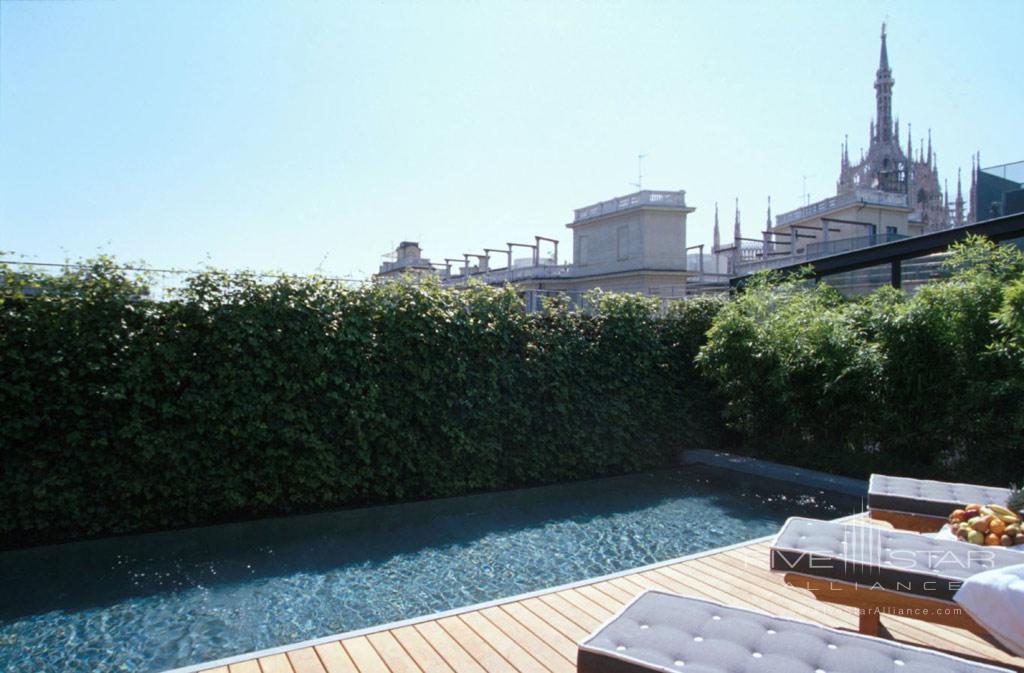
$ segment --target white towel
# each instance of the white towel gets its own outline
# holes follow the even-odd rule
[[[1024,656],[1024,564],[990,570],[975,574],[964,582],[954,596],[954,600],[972,617],[1013,653]]]

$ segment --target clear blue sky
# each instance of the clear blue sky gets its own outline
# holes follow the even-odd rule
[[[560,238],[569,250],[571,209],[634,190],[637,152],[646,153],[644,187],[686,190],[691,206],[690,243],[710,241],[714,202],[721,202],[724,232],[731,232],[733,198],[738,197],[749,234],[763,227],[768,194],[777,212],[801,205],[804,179],[812,200],[834,194],[842,137],[848,132],[852,155],[867,143],[881,20],[888,19],[895,113],[919,138],[931,126],[941,172],[955,186],[957,166],[969,170],[971,153],[980,149],[984,165],[1023,159],[1020,28],[1024,23],[1024,2],[905,2],[546,2],[541,0],[456,2],[58,1],[0,1],[0,248],[38,262],[105,253],[162,266],[248,268],[363,276],[375,271],[381,255],[402,239],[418,240],[434,260],[543,235]]]

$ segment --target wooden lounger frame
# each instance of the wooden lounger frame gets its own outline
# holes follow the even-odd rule
[[[892,525],[895,529],[923,533],[933,533],[939,530],[948,522],[945,518],[887,510],[871,509],[868,516],[873,520],[886,522]]]
[[[881,627],[880,617],[883,613],[918,619],[942,625],[963,628],[993,643],[990,633],[954,602],[945,600],[926,598],[916,595],[793,573],[787,573],[784,577],[785,584],[809,591],[819,601],[857,608],[859,613],[859,632],[866,635],[879,636]]]

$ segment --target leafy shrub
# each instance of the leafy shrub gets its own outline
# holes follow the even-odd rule
[[[949,277],[922,287],[910,298],[891,288],[882,288],[862,299],[844,300],[824,284],[810,287],[798,280],[764,276],[718,314],[697,362],[725,401],[726,420],[742,433],[745,446],[775,459],[863,476],[873,471],[893,471],[907,474],[1007,485],[1024,457],[1024,254],[976,237],[953,247],[945,264]]]
[[[592,477],[670,463],[681,446],[713,446],[720,430],[712,396],[691,364],[718,304],[700,301],[659,319],[656,304],[639,297],[595,294],[593,314],[574,313],[556,302],[541,314],[525,314],[513,289],[471,288],[455,293],[432,284],[349,287],[315,278],[283,279],[265,285],[251,275],[212,271],[192,276],[172,302],[145,300],[146,279],[130,279],[109,259],[98,259],[83,269],[52,277],[2,267],[0,319],[0,461],[0,544],[9,545],[215,522],[238,518],[448,495]]]
[[[719,311],[697,361],[724,401],[725,419],[741,432],[747,449],[770,450],[773,459],[802,462],[818,468],[836,469],[839,458],[867,445],[873,410],[863,402],[876,394],[881,371],[881,357],[876,346],[868,340],[841,296],[825,284],[808,284],[800,278],[783,279],[768,273],[752,281],[745,292]],[[818,452],[814,447],[842,447],[846,453]]]

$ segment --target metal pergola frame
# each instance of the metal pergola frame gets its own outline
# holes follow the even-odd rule
[[[773,270],[783,273],[793,273],[810,266],[815,281],[831,275],[887,264],[891,266],[891,285],[899,289],[902,284],[902,261],[944,251],[951,245],[964,240],[970,235],[981,235],[997,242],[1024,237],[1024,214],[1014,214],[1001,217],[890,242],[828,256],[809,261],[779,267]],[[740,290],[744,284],[753,274],[749,273],[730,279],[730,286]]]

